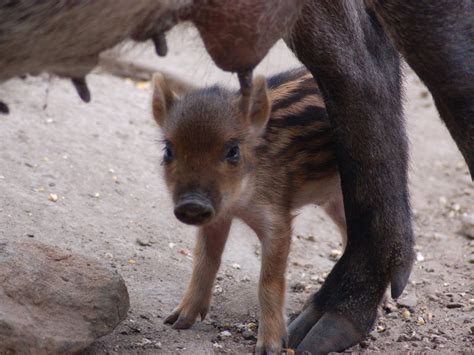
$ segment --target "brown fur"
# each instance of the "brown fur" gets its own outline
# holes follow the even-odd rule
[[[281,351],[281,343],[287,339],[283,312],[285,292],[285,272],[291,237],[292,211],[309,203],[321,204],[345,234],[345,221],[338,173],[332,146],[332,135],[323,102],[313,78],[307,71],[300,69],[280,74],[268,80],[269,89],[262,76],[254,80],[248,111],[240,106],[240,95],[218,87],[194,91],[178,99],[169,88],[163,76],[159,74],[154,77],[153,113],[155,119],[162,129],[167,144],[173,152],[173,159],[165,161],[164,166],[166,182],[176,204],[187,194],[200,195],[209,200],[215,213],[213,218],[200,224],[194,258],[193,276],[182,301],[166,321],[179,329],[191,327],[199,313],[204,318],[209,306],[213,284],[232,219],[238,216],[254,230],[262,243],[262,261],[259,290],[260,318],[257,352]],[[239,142],[240,158],[236,165],[222,159],[231,142]]]

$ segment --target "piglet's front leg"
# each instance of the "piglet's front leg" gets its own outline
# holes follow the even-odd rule
[[[261,270],[258,295],[259,295],[260,314],[257,345],[256,350],[256,354],[280,354],[282,347],[282,343],[285,347],[287,343],[287,336],[285,322],[283,313],[284,309],[285,290],[286,286],[285,273],[291,238],[291,220],[289,214],[286,218],[282,218],[277,222],[272,224],[269,230],[259,234],[262,246],[262,255]]]
[[[222,255],[231,225],[231,219],[225,220],[201,227],[198,232],[196,245],[194,250],[193,263],[193,270],[191,280],[185,293],[178,307],[165,319],[165,323],[172,324],[173,329],[186,329],[191,327],[199,315],[204,319],[208,311],[212,294],[212,289],[215,278],[220,265]]]

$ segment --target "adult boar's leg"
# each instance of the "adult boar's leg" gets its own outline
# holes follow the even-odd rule
[[[391,0],[387,1],[367,0],[368,6],[374,8],[382,23],[390,36],[411,66],[421,78],[432,93],[439,112],[469,166],[471,176],[474,180],[474,2],[461,0],[421,1],[409,1]]]
[[[362,1],[321,0],[307,2],[288,40],[290,46],[315,77],[323,93],[334,132],[348,227],[348,240],[346,250],[308,306],[289,326],[289,342],[291,347],[309,351],[313,354],[340,351],[359,342],[370,330],[375,320],[378,306],[390,282],[392,297],[398,297],[402,292],[410,274],[413,258],[413,238],[407,181],[407,143],[402,109],[400,64],[398,55],[373,14],[367,13]]]

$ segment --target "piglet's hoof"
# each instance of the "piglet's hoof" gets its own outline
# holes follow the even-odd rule
[[[199,315],[201,316],[201,320],[204,320],[207,314],[207,308],[204,308],[199,311],[195,312],[191,311],[192,312],[184,312],[181,308],[177,308],[165,319],[164,324],[171,324],[173,329],[188,329],[194,324],[197,317]]]

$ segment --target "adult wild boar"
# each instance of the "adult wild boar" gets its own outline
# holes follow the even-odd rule
[[[400,52],[430,89],[440,114],[474,175],[474,4],[472,0],[301,0],[297,2],[288,0],[175,0],[148,0],[58,1],[8,0],[0,3],[0,81],[22,74],[47,71],[71,78],[83,99],[88,99],[88,91],[83,77],[95,63],[98,53],[127,38],[140,40],[153,39],[160,54],[166,52],[162,32],[181,20],[191,20],[197,27],[211,56],[220,68],[240,73],[243,94],[249,93],[250,73],[276,40],[282,37],[316,78],[323,95],[335,137],[335,153],[340,172],[347,224],[348,240],[345,252],[309,305],[289,327],[290,346],[318,353],[341,350],[360,341],[374,324],[377,307],[389,283],[393,297],[398,297],[405,287],[413,260],[413,238],[407,181],[407,143],[401,101]],[[6,105],[0,105],[0,110],[7,111]]]

